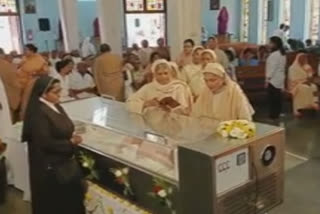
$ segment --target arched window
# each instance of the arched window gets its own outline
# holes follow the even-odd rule
[[[242,9],[241,22],[241,33],[240,40],[244,42],[247,42],[249,38],[249,22],[250,4],[250,0],[242,0],[241,4]]]
[[[16,0],[0,0],[0,47],[4,49],[7,53],[14,50],[20,52],[21,52],[21,33],[18,8]]]
[[[135,43],[140,45],[141,41],[145,39],[149,41],[150,46],[156,46],[158,38],[166,38],[166,0],[124,0],[125,9],[125,13],[127,46],[130,47]]]
[[[318,0],[311,0],[311,9],[310,28],[310,38],[314,41],[318,40],[319,38],[319,26],[320,18],[320,1]]]

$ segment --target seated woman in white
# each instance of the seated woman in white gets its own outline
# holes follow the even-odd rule
[[[293,97],[293,107],[295,116],[297,117],[301,116],[300,111],[304,109],[310,109],[319,110],[319,107],[317,94],[318,90],[317,85],[313,84],[312,80],[314,73],[311,67],[308,62],[307,56],[304,54],[297,54],[295,61],[289,69],[288,82],[289,80],[289,90]]]
[[[197,46],[193,48],[192,55],[192,63],[185,66],[182,70],[183,80],[188,83],[190,82],[193,76],[194,75],[198,75],[196,74],[201,73],[202,66],[202,62],[201,55],[204,50],[205,49],[201,46]]]
[[[175,62],[169,62],[170,66],[171,66],[172,74],[173,78],[185,82],[182,75],[182,71],[179,68],[178,64]]]
[[[193,53],[193,63],[189,65],[185,66],[185,67],[183,71],[183,76],[185,79],[186,83],[190,86],[192,93],[195,98],[197,98],[200,94],[205,85],[205,83],[203,79],[203,76],[202,71],[206,64],[215,62],[217,61],[217,57],[214,51],[208,49],[204,50],[203,47],[199,46],[194,48]]]
[[[229,76],[227,75],[223,66],[217,63],[210,63],[206,65],[203,71],[204,79],[206,83],[206,86],[203,90],[199,98],[195,104],[193,108],[193,116],[198,117],[206,117],[216,119],[221,121],[242,119],[251,121],[254,111],[252,107],[247,98],[238,84],[231,80]]]
[[[81,62],[77,64],[77,68],[70,76],[70,89],[75,98],[85,98],[95,96],[95,87],[96,87],[92,76],[87,69],[89,67],[83,62]]]
[[[71,73],[74,67],[74,62],[70,59],[66,59],[56,63],[56,70],[57,72],[54,78],[58,79],[60,82],[62,90],[61,93],[61,101],[63,102],[68,101],[73,99],[74,95],[71,91],[70,88],[70,81],[69,76]]]
[[[165,60],[157,60],[152,66],[152,70],[154,78],[152,82],[146,85],[139,90],[128,99],[126,104],[129,111],[136,113],[143,113],[147,110],[157,108],[172,112],[189,115],[191,111],[192,99],[191,93],[188,89],[187,85],[183,82],[179,80],[175,80],[172,76],[172,71],[169,63]]]

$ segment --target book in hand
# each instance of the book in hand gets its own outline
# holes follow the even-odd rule
[[[180,103],[176,101],[176,100],[171,97],[166,97],[160,100],[160,105],[166,107],[170,107],[172,109],[176,108],[176,107],[180,106]]]

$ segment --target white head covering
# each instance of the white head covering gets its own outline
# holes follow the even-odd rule
[[[224,68],[221,64],[217,63],[208,63],[204,69],[203,69],[202,73],[210,73],[220,77],[224,79],[225,83],[225,85],[229,85],[232,81],[230,77],[226,72]]]
[[[179,67],[178,66],[176,62],[169,62],[170,66],[172,69],[173,73],[173,77],[178,78],[180,73]]]
[[[168,66],[170,68],[171,65],[170,64],[167,60],[163,59],[158,59],[160,60],[156,60],[152,65],[151,69],[152,73],[155,73],[157,68],[160,64],[164,64]]]
[[[217,60],[217,56],[215,52],[213,50],[209,49],[205,49],[202,53],[201,55],[208,54],[210,54],[214,61],[216,62]]]
[[[195,46],[192,51],[192,55],[198,50],[204,50],[206,49],[202,46]]]
[[[187,86],[186,85],[186,84],[179,80],[173,78],[173,74],[171,71],[169,74],[170,78],[170,82],[168,84],[164,85],[161,84],[157,82],[156,78],[153,78],[153,84],[156,88],[158,90],[164,93],[173,93],[179,85]],[[155,73],[158,66],[162,64],[163,64],[167,65],[170,70],[172,64],[166,60],[164,59],[158,59],[160,60],[156,60],[152,65],[152,67],[151,69],[153,74]]]
[[[241,119],[252,120],[252,115],[254,114],[254,110],[244,94],[242,90],[237,83],[233,82],[228,75],[227,75],[223,66],[218,63],[208,63],[206,67],[204,68],[203,73],[209,73],[214,74],[220,77],[225,79],[225,84],[221,91],[220,89],[218,93],[214,93],[207,87],[203,90],[194,107],[194,116],[202,116],[215,118],[221,120],[230,120]],[[225,107],[222,107],[220,104],[223,100]],[[220,97],[223,96],[223,98]]]
[[[205,73],[211,73],[216,75],[222,78],[227,77],[226,72],[224,68],[221,64],[217,63],[208,63],[202,72]]]

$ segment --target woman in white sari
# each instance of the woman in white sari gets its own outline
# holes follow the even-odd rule
[[[193,115],[196,117],[205,117],[212,118],[223,121],[230,120],[242,119],[251,121],[254,111],[251,105],[239,85],[230,79],[222,65],[215,63],[210,63],[206,65],[203,71],[204,78],[206,85],[196,103],[193,108]]]
[[[185,66],[185,67],[182,72],[183,80],[190,86],[192,93],[194,97],[198,97],[200,94],[202,90],[205,85],[203,78],[202,70],[208,62],[216,62],[217,58],[215,53],[211,50],[207,49],[208,50],[204,50],[204,48],[200,46],[198,46],[194,48],[192,56],[193,56],[193,63],[189,65]]]
[[[154,77],[152,82],[148,84],[143,87],[133,95],[129,97],[126,104],[129,111],[140,114],[143,113],[149,109],[159,108],[168,111],[188,115],[191,113],[192,97],[187,85],[183,82],[179,80],[173,78],[170,64],[165,60],[158,60],[152,64],[152,70]]]
[[[319,106],[318,101],[316,94],[318,90],[316,85],[312,83],[312,78],[314,73],[311,67],[308,63],[307,55],[303,54],[298,54],[294,62],[289,69],[288,84],[289,82],[289,90],[293,97],[293,107],[295,116],[299,117],[302,114],[298,111],[305,109],[312,109],[319,110]]]

